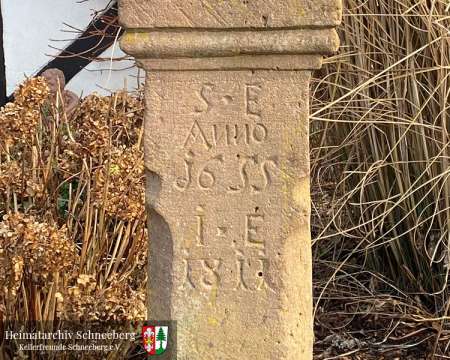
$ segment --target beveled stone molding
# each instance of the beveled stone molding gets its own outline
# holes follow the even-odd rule
[[[339,39],[334,29],[298,29],[293,30],[247,31],[154,31],[150,32],[130,30],[122,37],[121,48],[126,52],[138,58],[190,58],[225,57],[247,55],[266,55],[281,54],[286,55],[315,54],[326,55],[336,51],[339,44]]]
[[[318,55],[240,55],[242,56],[224,57],[194,58],[158,59],[150,59],[142,58],[137,60],[140,67],[147,70],[162,71],[189,71],[201,69],[204,70],[231,70],[235,69],[244,70],[306,70],[319,69],[322,65],[322,56]]]

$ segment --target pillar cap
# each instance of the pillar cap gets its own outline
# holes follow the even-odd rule
[[[119,7],[121,24],[127,29],[216,29],[276,29],[314,27],[333,27],[339,24],[341,20],[342,8],[341,0],[188,0],[127,0],[120,0]]]
[[[120,0],[120,20],[126,31],[120,42],[121,48],[127,53],[135,57],[140,65],[148,69],[171,70],[217,70],[222,69],[227,70],[251,68],[257,69],[288,70],[314,69],[320,67],[322,56],[332,54],[337,51],[340,42],[334,27],[341,22],[342,5],[340,0],[165,0],[163,7],[160,0]]]

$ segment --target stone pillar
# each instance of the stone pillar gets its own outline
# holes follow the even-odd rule
[[[145,144],[150,242],[148,307],[150,320],[177,320],[178,359],[193,360],[257,359],[262,360],[288,359],[295,360],[311,359],[313,339],[308,126],[309,83],[312,70],[321,67],[322,56],[337,51],[338,39],[334,28],[341,20],[341,0],[121,0],[121,23],[127,30],[121,41],[122,50],[135,57],[146,72],[146,107]]]

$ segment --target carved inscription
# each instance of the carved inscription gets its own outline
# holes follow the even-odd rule
[[[247,245],[264,247],[265,242],[263,238],[258,234],[258,230],[260,226],[264,223],[264,215],[255,213],[247,215],[245,220],[246,222],[246,230],[245,234],[246,236],[245,240]]]
[[[257,85],[252,85],[248,84],[245,86],[246,106],[246,111],[247,115],[255,117],[259,119],[261,118],[261,108],[259,102],[260,94],[262,90],[261,86]]]
[[[219,267],[221,264],[221,259],[187,259],[186,262],[187,269],[186,273],[188,282],[191,287],[197,289],[210,289],[213,287],[218,287],[220,283]]]
[[[259,193],[263,191],[269,187],[272,183],[272,179],[270,171],[277,169],[277,162],[275,158],[266,159],[262,159],[256,155],[252,156],[241,156],[240,159],[239,173],[241,181],[241,184],[234,186],[230,186],[226,189],[228,193],[241,193],[248,189],[252,193]],[[248,176],[248,171],[251,166],[256,167],[263,179],[263,185],[258,185]]]
[[[214,288],[233,290],[243,289],[251,291],[268,290],[272,289],[266,277],[269,261],[266,254],[265,241],[261,231],[265,226],[268,231],[264,214],[258,209],[258,213],[254,212],[245,215],[244,224],[245,239],[242,243],[238,241],[231,241],[231,237],[235,239],[239,237],[239,229],[235,227],[234,232],[229,232],[228,226],[216,226],[217,232],[215,237],[206,239],[204,229],[214,225],[205,223],[205,214],[196,212],[195,217],[195,224],[197,231],[197,238],[196,245],[185,249],[187,255],[185,259],[185,284],[191,288],[207,290]],[[209,248],[220,252],[216,255],[210,257],[206,255]]]
[[[205,245],[204,228],[204,214],[200,212],[199,211],[196,215],[197,225],[197,246],[203,246]],[[200,211],[203,211],[202,207],[201,209],[200,207]]]
[[[206,136],[203,130],[200,126],[197,120],[194,120],[188,135],[184,143],[184,148],[188,148],[189,142],[194,143],[198,140],[204,145],[207,150],[209,150],[212,146],[206,137]]]
[[[232,185],[229,180],[230,175],[235,175],[228,173],[226,177],[224,165],[225,161],[224,154],[219,154],[203,162],[195,162],[195,155],[192,151],[185,153],[184,166],[184,174],[175,180],[174,187],[179,191],[183,192],[191,188],[195,188],[203,191],[207,191],[215,188],[218,183],[218,176],[222,180],[224,189],[230,194],[241,193],[246,191],[256,194],[261,192],[268,188],[272,183],[272,177],[278,170],[278,162],[276,157],[269,158],[267,159],[257,155],[250,156],[237,154],[233,160],[236,164],[235,168],[235,172],[240,182]],[[253,178],[248,174],[253,172]]]
[[[199,290],[211,290],[214,288],[225,290],[237,290],[258,291],[273,290],[266,277],[268,260],[265,258],[237,258],[235,262],[221,260],[223,259],[185,259],[186,277],[185,286]],[[226,279],[230,274],[236,274],[231,278]]]
[[[183,146],[186,149],[190,149],[196,144],[200,144],[207,150],[220,146],[230,146],[245,145],[260,144],[267,140],[268,134],[268,128],[262,123],[257,123],[253,124],[249,123],[241,124],[214,124],[206,126],[201,126],[198,120],[194,120],[186,137]]]
[[[194,112],[200,113],[205,112],[209,112],[213,103],[211,98],[211,94],[213,90],[214,86],[215,85],[209,84],[204,84],[201,89],[197,94],[200,99],[203,103],[204,106],[200,108],[196,108]]]
[[[266,270],[267,259],[256,258],[252,258],[248,259],[243,258],[238,260],[240,268],[240,279],[239,288],[252,291],[271,289],[265,278]]]
[[[182,192],[192,189],[206,191],[217,189],[229,194],[241,194],[245,192],[256,194],[263,192],[272,184],[272,180],[278,170],[278,163],[277,156],[264,157],[257,154],[252,154],[252,147],[262,145],[269,139],[269,129],[262,116],[261,98],[263,90],[262,86],[257,84],[245,84],[241,98],[243,103],[242,109],[243,113],[233,115],[246,117],[249,121],[237,122],[224,120],[220,121],[211,121],[214,108],[230,106],[239,101],[239,97],[220,90],[218,85],[207,83],[201,86],[196,94],[199,101],[194,110],[194,118],[182,144],[185,153],[183,167],[183,175],[178,176],[174,183],[175,189]],[[232,157],[220,151],[229,149],[230,154],[236,152]],[[205,160],[205,153],[211,155]],[[231,170],[227,165],[232,162]],[[234,183],[229,179],[237,179]]]
[[[253,195],[262,194],[270,188],[279,174],[279,161],[277,155],[262,155],[259,150],[270,139],[269,124],[264,118],[262,105],[263,87],[258,84],[245,84],[238,95],[234,89],[231,93],[221,89],[219,84],[205,83],[198,88],[195,95],[198,100],[191,113],[193,118],[182,143],[183,159],[173,184],[174,188],[179,192],[198,191],[205,193],[216,190],[223,196],[236,198]],[[257,207],[240,215],[238,219],[232,215],[232,223],[226,223],[226,218],[216,224],[208,223],[207,204],[198,205],[191,219],[191,227],[185,229],[185,234],[193,234],[191,229],[195,229],[195,239],[190,235],[186,238],[183,258],[185,263],[185,286],[200,291],[211,291],[215,289],[238,291],[273,291],[272,280],[268,278],[270,262],[266,247],[270,230],[269,220],[263,210],[266,204],[262,203]],[[216,119],[218,113],[227,115]]]

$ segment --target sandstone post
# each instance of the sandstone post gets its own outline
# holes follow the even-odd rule
[[[150,242],[148,303],[150,320],[177,320],[178,359],[193,360],[257,359],[262,360],[288,359],[297,360],[311,359],[313,338],[311,261],[308,123],[309,83],[312,71],[321,67],[322,57],[337,50],[338,40],[334,27],[339,24],[341,16],[341,0],[122,0],[120,4],[120,21],[127,30],[121,41],[122,50],[134,56],[146,71],[146,104],[145,145]]]

